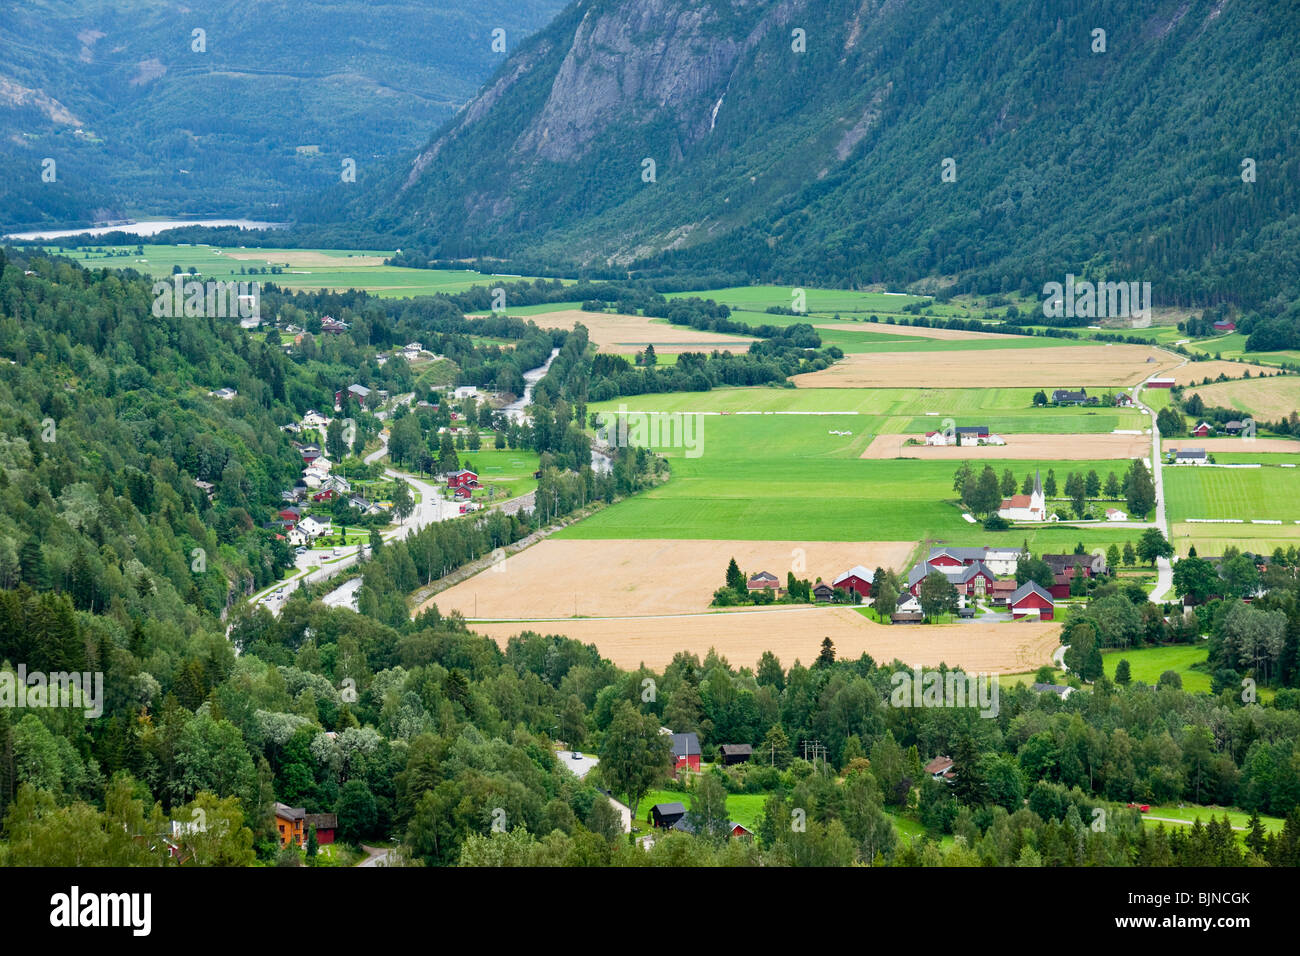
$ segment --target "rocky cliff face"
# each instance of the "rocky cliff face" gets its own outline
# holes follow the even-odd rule
[[[1300,88],[1285,35],[1300,33],[1300,13],[1282,0],[1253,11],[1216,0],[1142,0],[1107,11],[1067,10],[1056,0],[575,0],[549,27],[523,44],[475,99],[414,158],[369,194],[359,215],[430,255],[531,255],[554,261],[611,264],[649,259],[667,268],[691,259],[707,268],[867,282],[984,271],[1002,284],[1055,278],[1087,262],[1114,262],[1157,279],[1212,267],[1221,286],[1241,264],[1222,243],[1248,244],[1271,220],[1300,235],[1300,189],[1280,166],[1270,186],[1231,199],[1240,155],[1272,155],[1290,170],[1298,164],[1286,140]],[[1110,39],[1104,53],[1093,49],[1099,25]]]

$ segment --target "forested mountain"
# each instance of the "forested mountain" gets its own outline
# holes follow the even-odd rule
[[[528,253],[562,261],[745,271],[758,278],[805,283],[867,283],[959,274],[980,290],[1035,289],[1070,272],[1150,281],[1159,303],[1237,300],[1254,307],[1297,290],[1300,205],[1295,108],[1300,80],[1292,67],[1300,10],[1281,0],[1251,5],[1213,0],[1142,0],[1136,3],[820,0],[578,0],[513,54],[469,106],[439,131],[413,161],[368,180],[364,203],[342,191],[318,216],[367,218],[370,227],[437,256]],[[1243,181],[1246,159],[1253,160],[1254,182]]]
[[[505,55],[492,49],[494,29],[502,29],[508,51],[561,7],[559,0],[482,0],[471,5],[417,0],[139,0],[128,5],[104,0],[34,0],[0,5],[0,162],[7,170],[0,182],[0,225],[116,219],[126,214],[228,213],[278,219],[287,198],[340,180],[342,158],[353,158],[359,168],[413,149],[473,94]],[[56,183],[42,182],[42,159],[56,160]]]

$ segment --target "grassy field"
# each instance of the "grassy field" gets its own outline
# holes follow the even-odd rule
[[[195,268],[200,279],[270,282],[287,289],[363,289],[382,297],[405,297],[460,292],[476,285],[500,284],[521,281],[521,277],[488,275],[471,270],[427,270],[382,265],[382,258],[392,255],[392,250],[314,250],[217,247],[209,245],[144,245],[143,256],[134,255],[135,246],[97,246],[74,249],[53,244],[46,249],[69,256],[87,267],[131,268],[159,278],[169,277],[177,265],[184,271]],[[281,274],[240,274],[240,269],[281,267]]]
[[[539,468],[540,458],[537,452],[521,449],[507,449],[497,450],[492,447],[492,436],[489,432],[484,438],[484,447],[477,451],[465,450],[457,453],[462,463],[470,462],[485,490],[480,494],[475,494],[475,500],[488,497],[489,490],[496,489],[496,498],[501,498],[503,490],[506,497],[516,497],[532,491],[537,484],[531,475]]]
[[[731,819],[753,830],[768,797],[766,793],[756,794],[727,794],[727,808]],[[664,790],[652,790],[642,801],[638,809],[638,818],[641,823],[648,823],[650,808],[656,804],[678,802],[682,803],[689,812],[691,805],[691,794],[687,792]]]
[[[1221,821],[1226,814],[1233,828],[1248,829],[1250,825],[1250,814],[1242,811],[1215,806],[1208,806],[1168,804],[1169,805],[1151,805],[1148,813],[1143,815],[1144,822],[1152,826],[1162,823],[1167,827],[1181,823],[1191,826],[1199,819],[1204,826],[1212,818]],[[1282,818],[1261,814],[1260,819],[1265,831],[1272,833],[1281,832],[1285,822]],[[1165,818],[1162,820],[1151,819],[1156,817]],[[1239,839],[1245,835],[1238,832]],[[1171,824],[1170,820],[1179,822]]]
[[[830,408],[849,413],[856,407],[887,409],[900,414],[705,414],[691,420],[698,429],[687,448],[652,445],[672,462],[673,479],[658,488],[622,502],[559,534],[575,538],[730,538],[822,541],[943,539],[955,544],[985,543],[995,536],[963,520],[951,486],[956,462],[908,460],[864,460],[859,457],[877,431],[897,432],[939,423],[913,414],[930,403],[939,408],[988,402],[1001,393],[1018,403],[1028,397],[1025,390],[960,391],[940,399],[892,390],[803,391],[748,389],[635,397],[625,401],[629,411],[713,411],[743,408],[808,412]],[[1137,539],[1137,531],[1086,524],[1083,528],[1013,529],[1004,536],[1017,545],[1027,536],[1032,547],[1043,550],[1070,549],[1081,540],[1090,548]],[[1022,410],[1021,415],[1054,432],[1080,431],[1089,418],[1080,410]],[[1020,482],[1036,469],[1055,469],[1060,482],[1077,463],[990,460],[999,475],[1008,467]],[[1088,462],[1104,477],[1111,469],[1122,475],[1128,461]],[[985,408],[978,416],[956,420],[995,424],[999,419]],[[616,401],[592,405],[592,411],[617,411]]]
[[[1290,523],[1300,518],[1300,469],[1263,466],[1254,468],[1174,467],[1164,469],[1164,481],[1171,520],[1184,520],[1189,517],[1206,518],[1280,519]]]
[[[1120,659],[1128,659],[1132,681],[1155,685],[1164,671],[1173,670],[1181,675],[1184,690],[1193,693],[1210,693],[1211,682],[1209,673],[1192,669],[1193,665],[1202,663],[1207,659],[1208,650],[1205,643],[1194,645],[1114,650],[1104,652],[1103,659],[1106,675],[1113,679]]]
[[[1206,404],[1237,409],[1260,421],[1280,421],[1300,409],[1300,376],[1286,375],[1226,382],[1186,389],[1186,394],[1199,394]]]
[[[1191,350],[1228,359],[1243,359],[1265,365],[1279,365],[1284,362],[1300,363],[1300,350],[1285,350],[1262,352],[1246,351],[1247,336],[1242,333],[1231,333],[1193,341],[1186,346]]]

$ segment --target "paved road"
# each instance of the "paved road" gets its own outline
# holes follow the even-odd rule
[[[1147,526],[1157,526],[1167,539],[1171,538],[1167,517],[1161,454],[1161,437],[1157,422],[1157,413],[1142,401],[1141,396],[1143,386],[1140,382],[1133,390],[1134,403],[1149,415],[1151,420],[1152,447],[1151,458],[1152,473],[1156,496],[1156,517],[1154,522]],[[1171,560],[1160,557],[1157,561],[1157,580],[1150,594],[1151,601],[1160,602],[1168,599],[1172,590],[1173,582]],[[1189,360],[1184,357],[1176,368],[1182,368]]]

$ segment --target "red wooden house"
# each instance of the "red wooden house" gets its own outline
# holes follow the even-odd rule
[[[1009,605],[1014,620],[1029,617],[1036,617],[1041,620],[1052,620],[1054,613],[1054,603],[1051,595],[1035,582],[1029,581],[1016,590],[1009,601]]]
[[[1218,320],[1212,324],[1216,333],[1231,333],[1236,331],[1235,321],[1230,320]]]
[[[1213,430],[1209,424],[1204,422],[1201,422],[1192,429],[1191,434],[1196,437],[1206,437],[1210,435]]]
[[[311,497],[313,502],[317,502],[317,503],[330,500],[337,496],[337,492],[332,489],[328,489],[315,493]]]
[[[284,522],[287,529],[292,530],[292,526],[296,525],[301,515],[300,509],[293,507],[288,507],[277,512],[277,516]]]
[[[480,487],[477,474],[465,469],[448,476],[448,487],[453,490],[466,489],[472,489]]]

